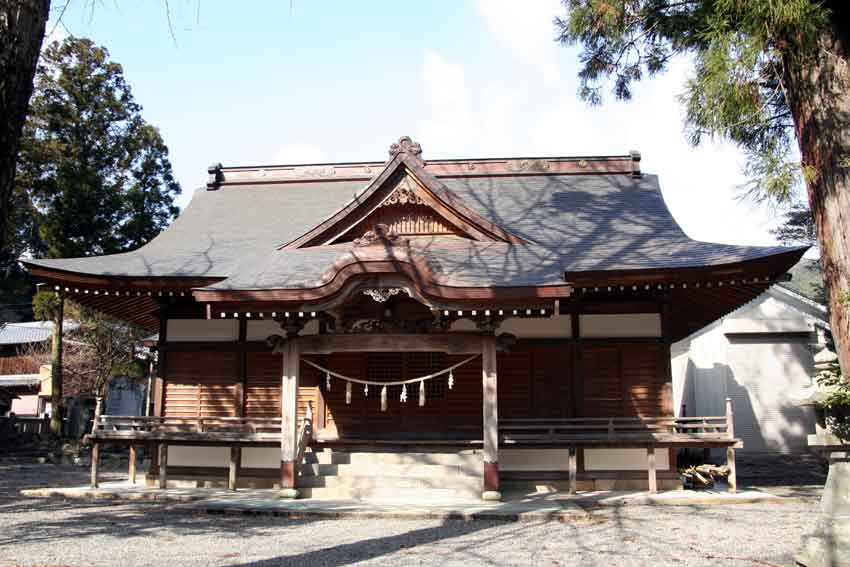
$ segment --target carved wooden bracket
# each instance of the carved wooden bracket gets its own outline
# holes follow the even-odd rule
[[[354,247],[362,247],[380,244],[384,244],[393,245],[401,242],[402,238],[385,224],[375,224],[373,229],[366,232],[359,238],[353,240]]]

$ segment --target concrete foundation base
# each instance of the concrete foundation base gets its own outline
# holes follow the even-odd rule
[[[493,502],[502,501],[502,496],[501,492],[497,491],[486,491],[481,494],[481,499],[485,501]]]
[[[299,491],[294,488],[285,488],[278,491],[278,494],[281,499],[297,499],[299,496]]]
[[[850,566],[850,453],[831,453],[829,471],[823,494],[822,503],[823,514],[819,521],[815,530],[809,535],[804,537],[803,548],[796,558],[798,564],[807,567],[827,567]]]

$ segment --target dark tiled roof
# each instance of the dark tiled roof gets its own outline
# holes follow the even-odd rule
[[[530,243],[526,245],[462,240],[447,244],[445,238],[413,239],[412,245],[446,286],[522,286],[563,284],[564,272],[695,267],[727,264],[792,251],[781,247],[746,247],[700,242],[689,239],[673,219],[662,198],[656,175],[637,177],[621,174],[555,175],[550,174],[441,178],[447,188],[477,213]],[[278,250],[276,246],[299,237],[347,203],[367,184],[362,181],[328,181],[257,185],[225,185],[213,191],[198,190],[189,206],[171,227],[147,245],[132,253],[92,258],[31,261],[35,265],[95,275],[145,276],[211,276],[228,278],[209,289],[262,289],[314,287],[331,264],[349,249],[350,245]]]

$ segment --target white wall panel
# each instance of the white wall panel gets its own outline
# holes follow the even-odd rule
[[[206,341],[227,342],[238,340],[238,321],[234,319],[207,320],[203,319],[170,319],[167,323],[168,342]]]
[[[638,313],[634,314],[604,314],[580,315],[580,333],[583,338],[616,338],[639,337],[661,337],[662,332],[660,314],[654,313]]]
[[[615,470],[634,471],[647,470],[647,451],[641,448],[607,449],[584,449],[584,467],[586,471],[610,471]],[[655,453],[656,465],[657,470],[666,470],[670,469],[668,449],[656,449]]]

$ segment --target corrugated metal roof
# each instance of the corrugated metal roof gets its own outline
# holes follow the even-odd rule
[[[42,380],[41,374],[17,374],[15,375],[0,375],[0,387],[31,386],[39,385]]]
[[[36,322],[8,323],[2,328],[0,328],[0,345],[10,345],[36,343],[50,340],[53,330],[53,321],[38,321]],[[80,326],[78,322],[66,321],[63,324],[63,333],[72,332],[78,330]]]

